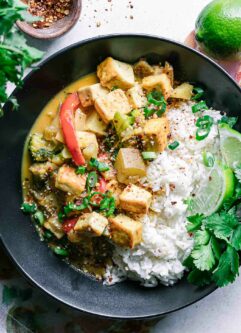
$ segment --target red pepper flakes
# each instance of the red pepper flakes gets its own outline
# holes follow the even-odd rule
[[[70,14],[70,11],[72,6],[73,0],[28,0],[27,3],[29,5],[29,9],[28,10],[32,15],[41,17],[41,20],[32,23],[33,27],[37,29],[46,28],[50,26],[55,22],[61,19]]]

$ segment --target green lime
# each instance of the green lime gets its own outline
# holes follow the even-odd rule
[[[199,213],[208,216],[212,214],[218,210],[222,206],[223,202],[232,197],[234,190],[235,184],[234,175],[231,169],[223,166],[217,163],[215,165],[210,171],[207,182],[202,186],[198,190],[193,200],[191,209],[192,215]]]
[[[241,165],[241,134],[237,131],[231,128],[230,128],[228,124],[223,123],[219,125],[220,143],[221,151],[226,164],[231,168],[233,168],[237,165]]]
[[[195,32],[196,34],[196,40],[201,43],[206,51],[218,57],[226,57],[234,55],[241,51],[241,0],[214,0],[205,7],[199,15],[196,22]]]

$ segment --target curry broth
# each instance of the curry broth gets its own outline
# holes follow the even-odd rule
[[[76,92],[79,88],[97,83],[98,81],[95,72],[85,76],[67,86],[49,101],[40,114],[33,125],[25,142],[22,163],[22,172],[23,196],[25,199],[28,195],[29,187],[29,182],[31,183],[31,175],[29,168],[32,162],[28,150],[28,139],[31,133],[43,133],[45,128],[50,124],[57,114],[60,104],[64,101],[66,94]],[[82,270],[86,273],[93,275],[97,278],[101,278],[105,271],[105,267],[103,266],[103,262],[108,263],[109,259],[98,254],[100,249],[102,249],[104,253],[109,253],[111,247],[102,239],[92,243],[86,242],[82,242],[81,246],[73,246],[70,255],[66,260],[74,269]],[[89,261],[85,256],[85,252],[90,254]],[[97,260],[92,261],[92,255],[95,255]],[[98,244],[101,240],[103,244]]]
[[[80,88],[86,86],[97,83],[98,81],[94,72],[83,77],[72,83],[59,92],[57,95],[52,98],[44,108],[36,120],[31,129],[28,136],[32,133],[42,133],[47,126],[49,125],[56,115],[58,111],[59,106],[65,98],[67,93],[71,93],[76,91]],[[25,143],[23,156],[22,163],[22,182],[30,178],[30,173],[29,169],[31,161],[28,151],[28,137]],[[24,196],[26,194],[24,190],[23,192]]]

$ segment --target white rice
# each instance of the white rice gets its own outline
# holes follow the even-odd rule
[[[105,276],[105,284],[112,284],[119,282],[127,278],[134,280],[140,281],[143,286],[153,287],[160,283],[166,285],[173,285],[177,280],[182,278],[185,269],[181,262],[189,255],[193,245],[193,240],[186,230],[187,205],[183,202],[190,196],[192,192],[208,180],[208,172],[203,163],[202,152],[205,150],[216,154],[220,154],[219,147],[219,141],[217,125],[213,125],[207,138],[201,141],[197,141],[195,137],[197,128],[195,125],[196,121],[200,114],[193,114],[191,107],[193,103],[189,102],[183,102],[176,108],[172,109],[166,114],[170,122],[171,132],[171,141],[179,141],[179,147],[172,151],[168,148],[162,153],[150,164],[147,170],[147,177],[142,179],[142,185],[151,187],[156,194],[154,195],[151,206],[151,212],[147,215],[142,216],[141,221],[143,224],[143,239],[141,244],[133,249],[123,248],[116,246],[114,251],[113,258],[115,265],[108,267]],[[212,110],[208,110],[202,113],[212,116],[216,121],[222,117],[219,111]]]

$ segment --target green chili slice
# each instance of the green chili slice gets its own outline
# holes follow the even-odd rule
[[[195,113],[205,110],[208,110],[208,107],[205,101],[201,101],[198,103],[193,105],[192,108],[192,112]]]
[[[172,143],[168,145],[168,147],[170,150],[174,150],[180,145],[178,141],[176,141],[172,142]]]
[[[193,89],[193,93],[196,93],[194,94],[196,95],[192,96],[191,100],[199,100],[204,94],[204,90],[202,88],[198,87],[194,87]]]
[[[21,209],[24,214],[32,214],[36,212],[37,210],[37,205],[35,203],[23,202],[22,206],[21,204]]]

